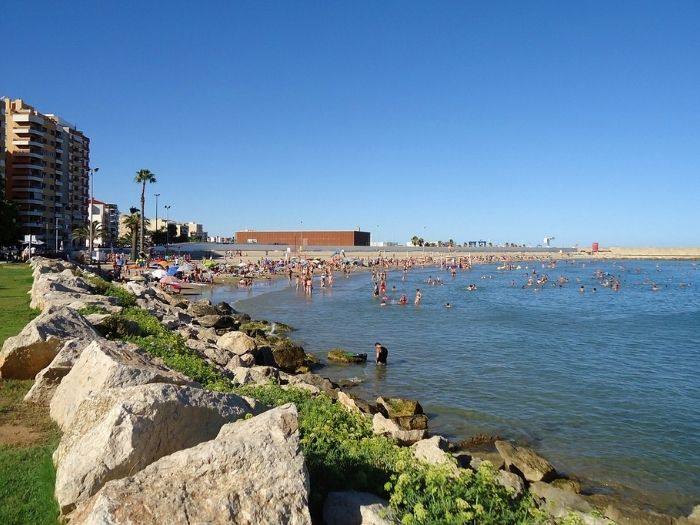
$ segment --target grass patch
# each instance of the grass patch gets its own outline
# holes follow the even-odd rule
[[[0,380],[0,523],[5,525],[44,524],[58,524],[59,508],[53,496],[55,483],[55,472],[51,457],[60,440],[60,434],[57,427],[50,419],[46,408],[23,403],[22,399],[32,384],[32,380]]]
[[[0,521],[3,525],[46,524],[58,524],[59,509],[54,497],[55,473],[51,457],[59,442],[60,433],[49,417],[45,408],[23,403],[22,399],[32,385],[32,380],[5,380],[0,380]],[[0,269],[0,343],[20,332],[25,325],[38,314],[38,310],[29,308],[30,298],[27,293],[32,286],[32,270],[28,264],[1,264]]]
[[[28,292],[32,284],[32,268],[27,264],[0,264],[0,347],[8,337],[16,335],[31,320],[40,312],[29,307],[30,299]]]

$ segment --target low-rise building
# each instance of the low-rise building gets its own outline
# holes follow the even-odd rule
[[[335,231],[266,231],[250,230],[236,231],[235,238],[237,243],[279,244],[298,247],[311,246],[370,246],[370,233],[358,230]]]

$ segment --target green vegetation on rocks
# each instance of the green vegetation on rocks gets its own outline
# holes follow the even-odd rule
[[[332,361],[336,362],[347,363],[363,363],[367,361],[367,354],[360,354],[349,352],[340,348],[332,348],[327,354],[327,358]]]
[[[87,275],[85,276],[96,294],[114,297],[118,300],[119,305],[123,307],[134,307],[136,304],[136,300],[133,294],[132,294],[122,287],[107,281],[97,276],[91,275]]]

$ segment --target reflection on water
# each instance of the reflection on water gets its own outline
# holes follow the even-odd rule
[[[481,266],[453,277],[436,268],[410,271],[406,281],[401,280],[401,272],[390,272],[388,285],[390,304],[405,292],[411,299],[419,287],[423,294],[423,305],[380,305],[373,297],[369,273],[336,280],[333,290],[316,288],[310,299],[283,280],[246,290],[220,286],[210,293],[213,301],[226,300],[254,317],[282,321],[298,328],[293,335],[307,350],[322,357],[333,346],[374,356],[373,345],[378,340],[390,350],[387,368],[376,367],[372,358],[366,365],[327,365],[320,373],[335,380],[356,377],[362,380],[355,392],[370,398],[383,394],[417,398],[431,416],[431,429],[452,437],[465,437],[474,433],[495,434],[532,443],[559,468],[608,484],[620,483],[643,494],[651,493],[658,504],[677,510],[700,501],[700,281],[696,266],[688,262],[601,261],[586,263],[562,263],[554,270],[537,264],[514,271],[497,271],[495,266]],[[621,281],[620,292],[614,292],[593,275],[596,269]],[[534,270],[540,275],[548,272],[550,281],[541,288],[524,286]],[[444,285],[426,285],[427,277],[441,277]],[[560,287],[557,281],[561,275],[569,281]],[[471,282],[477,286],[475,293],[466,291]]]

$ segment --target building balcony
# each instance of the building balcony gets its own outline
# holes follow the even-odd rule
[[[19,209],[19,215],[22,217],[43,217],[44,213],[44,211],[31,210],[23,210]]]
[[[36,115],[27,113],[25,114],[18,114],[16,113],[12,115],[12,120],[15,122],[31,122],[42,125],[45,123],[45,119],[43,117]]]
[[[43,182],[44,178],[43,175],[31,174],[14,174],[12,177],[13,180],[24,181],[28,181]],[[30,168],[35,166],[25,165],[14,166],[19,167]]]
[[[44,157],[43,153],[31,152],[33,151],[16,150],[18,151],[13,152],[13,155],[17,157],[29,157],[34,158],[41,159]]]
[[[40,204],[38,205],[44,204],[44,200],[42,199],[30,198],[13,198],[12,200],[17,203],[22,204]],[[42,214],[44,213],[42,212],[36,212]],[[21,211],[20,213],[26,213]]]

